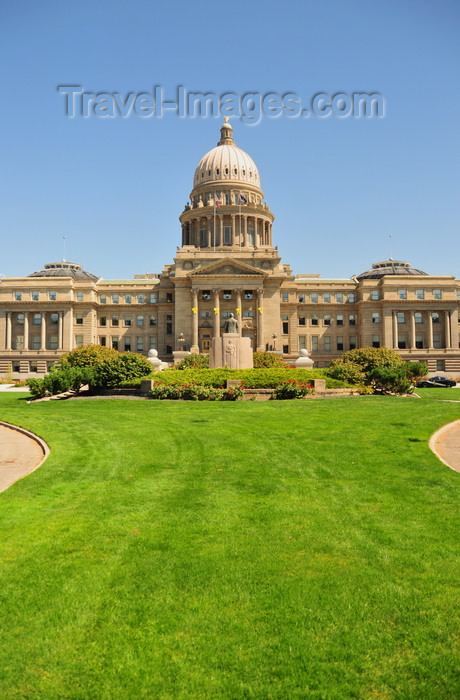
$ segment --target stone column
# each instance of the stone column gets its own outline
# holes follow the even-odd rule
[[[263,290],[258,288],[257,293],[257,351],[265,351],[264,341],[263,343],[264,337],[263,312]]]
[[[415,320],[414,311],[410,311],[410,346],[411,350],[416,348],[415,341],[416,343],[415,324]]]
[[[452,348],[459,348],[459,335],[458,330],[459,324],[458,309],[456,308],[451,310],[450,315],[451,345]]]
[[[6,312],[6,350],[11,350],[12,348],[12,316],[11,312]]]
[[[45,351],[46,347],[46,314],[44,311],[41,315],[41,338],[40,349]]]
[[[238,324],[238,332],[241,337],[242,333],[242,293],[241,289],[237,289],[236,292],[236,308],[240,310],[235,312],[235,317],[237,318]]]
[[[223,214],[219,214],[219,230],[218,245],[221,246],[223,245]]]
[[[24,349],[27,350],[29,349],[29,315],[27,311],[25,311],[24,314]]]
[[[248,240],[248,217],[245,215],[243,219],[244,224],[243,235],[243,246],[247,248]]]
[[[63,348],[63,312],[58,312],[58,350],[62,350]]]
[[[219,299],[220,289],[213,289],[213,297],[214,329],[214,337],[220,337],[220,303]]]
[[[190,349],[191,353],[199,353],[198,340],[198,290],[192,288],[191,292],[192,298],[192,343]]]
[[[211,221],[211,216],[207,214],[206,218],[207,236],[207,243],[208,247],[211,247],[215,245],[215,240],[213,223],[215,223]]]
[[[232,226],[232,240],[231,245],[233,246],[235,243],[236,238],[235,233],[235,214],[231,214]]]
[[[393,310],[392,313],[393,335],[393,348],[396,349],[398,348],[398,331],[397,316],[397,312]]]
[[[433,349],[433,324],[432,313],[430,310],[428,313],[428,347],[429,349]]]
[[[451,311],[447,310],[443,313],[445,313],[445,347],[447,348],[451,348],[451,342],[450,321],[450,312]]]

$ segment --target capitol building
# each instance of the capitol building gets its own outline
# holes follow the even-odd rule
[[[175,257],[159,274],[135,275],[133,279],[106,280],[88,272],[79,265],[64,261],[46,264],[43,269],[24,276],[0,279],[0,376],[24,377],[46,373],[62,353],[86,344],[97,344],[145,354],[154,347],[165,362],[180,345],[193,352],[209,352],[212,338],[220,335],[231,313],[238,319],[239,333],[250,338],[254,350],[275,350],[288,360],[298,358],[300,349],[308,349],[316,367],[326,367],[345,350],[366,346],[394,348],[404,359],[426,361],[431,372],[443,372],[460,376],[459,323],[460,281],[451,276],[433,275],[412,267],[409,263],[391,259],[373,264],[371,269],[349,279],[325,279],[316,274],[292,274],[290,266],[282,261],[273,236],[274,216],[264,198],[259,170],[250,156],[236,146],[231,125],[227,121],[221,126],[219,143],[202,157],[195,170],[190,198],[179,218],[181,226]]]

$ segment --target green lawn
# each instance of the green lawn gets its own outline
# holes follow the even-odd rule
[[[169,698],[282,698],[457,698],[460,693],[456,639],[458,628],[458,487],[460,475],[446,468],[428,449],[427,440],[438,427],[460,417],[460,404],[439,400],[438,392],[423,390],[423,399],[378,397],[257,403],[200,403],[86,399],[28,404],[18,395],[0,394],[0,418],[33,430],[50,444],[51,455],[41,468],[0,495],[0,698],[162,699]],[[460,390],[442,390],[442,398],[460,399]]]

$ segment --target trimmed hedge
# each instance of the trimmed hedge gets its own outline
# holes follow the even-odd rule
[[[197,384],[219,388],[224,387],[227,379],[240,379],[244,384],[244,388],[252,389],[261,388],[275,388],[280,384],[289,380],[296,380],[301,383],[310,384],[313,379],[325,379],[327,388],[340,388],[349,385],[342,381],[335,380],[327,376],[327,370],[317,369],[310,370],[283,368],[269,368],[265,369],[247,369],[241,370],[219,369],[194,369],[184,370],[168,369],[162,372],[155,373],[154,380],[156,385],[179,385],[193,382]],[[141,380],[124,383],[124,386],[137,386]]]

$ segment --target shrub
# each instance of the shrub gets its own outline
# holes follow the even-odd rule
[[[376,367],[397,367],[403,364],[402,358],[394,351],[385,347],[378,348],[370,347],[363,347],[354,349],[343,353],[341,357],[331,363],[331,369],[345,363],[352,363],[360,368],[366,375]]]
[[[78,392],[82,385],[91,383],[93,375],[93,368],[73,367],[67,366],[61,369],[52,368],[49,374],[41,379],[35,378],[31,378],[27,380],[27,384],[31,393],[34,398],[42,398],[46,396],[51,396],[71,390]]]
[[[281,367],[288,367],[288,365],[276,354],[269,352],[253,352],[253,358],[254,368],[258,369],[262,368]]]
[[[95,345],[83,346],[63,355],[60,359],[58,367],[62,370],[69,368],[91,368],[92,372],[89,378],[90,390],[93,391],[117,386],[124,381],[128,381],[135,378],[148,376],[152,369],[151,365],[145,357],[139,354],[131,352],[119,353],[116,349]]]
[[[155,384],[150,393],[152,399],[186,400],[201,401],[205,400],[216,401],[235,401],[243,395],[243,391],[240,387],[224,388],[223,387],[217,388],[210,386],[194,384],[187,384],[167,385]]]
[[[349,361],[331,365],[329,369],[329,376],[335,379],[340,380],[352,385],[364,383],[365,378],[365,374],[361,369],[360,365]]]
[[[375,367],[369,375],[369,379],[376,393],[391,394],[403,394],[408,393],[412,390],[412,385],[406,374],[406,369],[403,365],[399,367]]]
[[[404,363],[404,368],[407,377],[410,381],[414,383],[426,377],[428,373],[428,368],[425,362],[412,362],[408,361]]]
[[[273,394],[271,398],[275,400],[296,399],[303,398],[305,395],[313,393],[313,387],[304,383],[302,383],[296,380],[288,380],[282,382],[276,386]]]
[[[175,368],[176,369],[183,370],[191,368],[209,368],[209,355],[207,354],[192,353],[184,358]]]
[[[235,370],[225,368],[211,369],[193,369],[183,370],[169,369],[155,375],[155,385],[162,384],[183,384],[192,382],[209,386],[220,387],[224,386],[227,379],[239,379],[243,381],[245,388],[274,388],[280,383],[289,379],[294,379],[307,384],[315,378],[324,378],[328,388],[344,386],[344,383],[329,377],[325,369],[315,369],[311,370],[274,367],[270,368]]]

